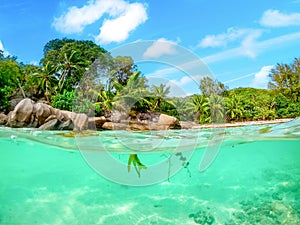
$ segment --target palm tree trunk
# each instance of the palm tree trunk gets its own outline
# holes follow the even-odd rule
[[[25,97],[26,99],[26,95],[23,88],[20,84],[19,82],[18,85],[20,89],[24,99]]]

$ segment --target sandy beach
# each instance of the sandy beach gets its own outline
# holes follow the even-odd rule
[[[266,120],[253,121],[237,122],[228,123],[216,124],[196,124],[192,125],[191,129],[211,128],[223,128],[236,127],[240,127],[250,125],[259,125],[272,124],[276,124],[288,122],[296,118],[286,118],[284,119]],[[184,125],[183,123],[182,125]]]

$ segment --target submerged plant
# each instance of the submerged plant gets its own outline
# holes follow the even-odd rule
[[[132,163],[138,175],[138,177],[140,177],[140,173],[141,169],[147,169],[147,167],[141,163],[137,155],[138,154],[130,154],[128,161],[128,172],[130,172],[131,166]]]
[[[269,127],[266,127],[259,129],[259,133],[261,134],[268,133],[271,131],[272,127],[268,126]]]
[[[82,137],[91,136],[99,136],[99,134],[98,133],[91,130],[86,130],[84,131],[71,131],[67,132],[57,133],[54,135],[64,136],[62,137],[72,138],[78,136]]]

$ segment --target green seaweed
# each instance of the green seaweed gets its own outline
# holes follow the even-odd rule
[[[269,133],[271,131],[272,127],[269,126],[259,129],[259,134]]]
[[[140,161],[137,155],[138,154],[130,154],[128,161],[128,172],[130,172],[131,166],[132,163],[134,167],[136,172],[137,172],[139,178],[141,176],[140,171],[143,169],[147,169],[147,168],[144,164],[143,165]]]
[[[91,130],[87,130],[83,131],[70,131],[66,133],[67,132],[58,133],[54,135],[57,135],[68,138],[72,138],[77,136],[79,137],[94,136],[98,136],[100,135],[96,132]]]

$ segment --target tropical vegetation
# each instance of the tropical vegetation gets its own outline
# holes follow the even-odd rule
[[[280,118],[300,117],[300,59],[295,58],[291,64],[277,64],[270,72],[269,89],[239,88],[229,90],[220,82],[209,77],[203,77],[199,85],[199,94],[183,97],[170,97],[170,87],[165,84],[149,85],[147,78],[138,68],[130,56],[122,56],[112,57],[108,51],[91,41],[81,41],[66,38],[50,40],[43,49],[43,57],[38,65],[25,64],[17,61],[17,57],[6,55],[0,50],[0,112],[7,113],[12,110],[11,99],[27,97],[46,102],[56,108],[83,112],[99,116],[104,115],[109,115],[113,110],[126,111],[133,117],[141,112],[157,112],[175,116],[181,120],[192,121],[199,123],[217,123],[256,120],[268,120]]]

